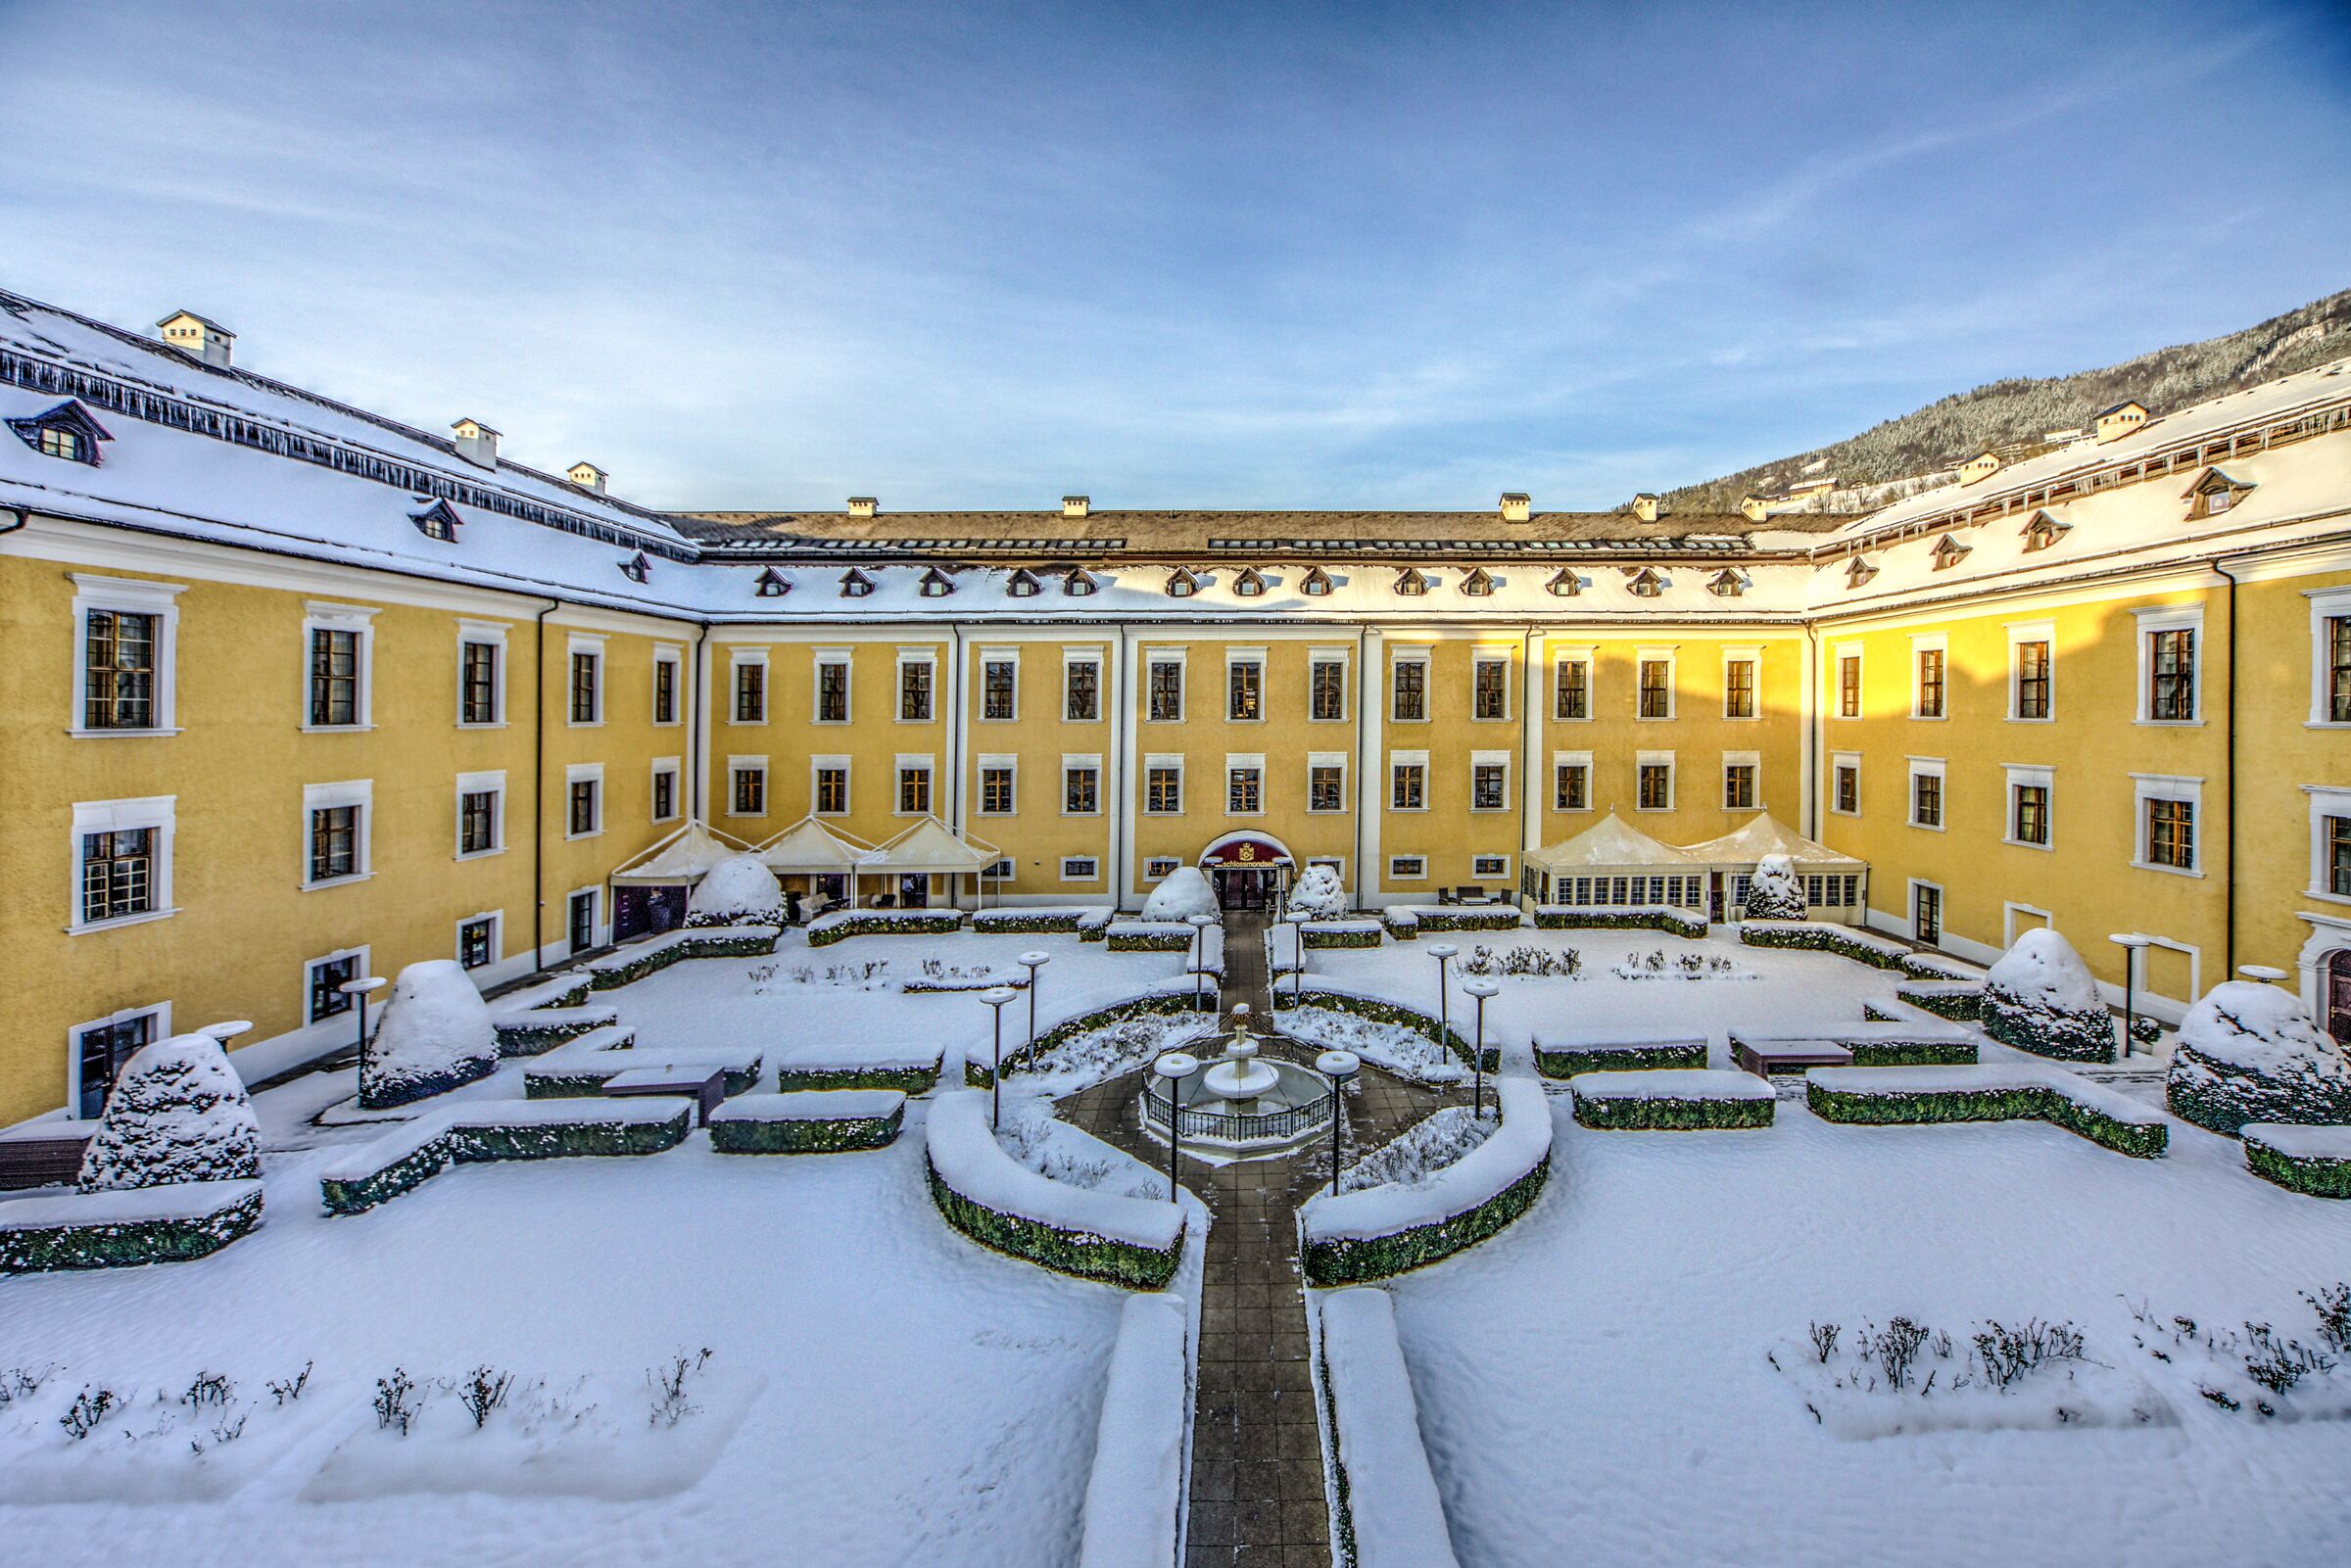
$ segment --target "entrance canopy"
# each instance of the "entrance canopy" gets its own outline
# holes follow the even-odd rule
[[[926,817],[884,844],[860,855],[855,869],[863,873],[933,874],[959,875],[980,873],[997,860],[999,852],[994,846],[968,834],[959,834],[935,817]]]
[[[1657,871],[1679,873],[1707,868],[1709,861],[1693,851],[1669,845],[1623,822],[1612,812],[1596,825],[1567,840],[1525,854],[1525,865],[1554,877],[1602,873]]]
[[[1768,814],[1759,814],[1739,830],[1716,838],[1685,847],[1680,852],[1720,870],[1751,872],[1765,855],[1786,855],[1800,872],[1854,874],[1867,869],[1863,861],[1838,852],[1805,837]]]
[[[753,853],[776,875],[840,876],[857,871],[861,858],[873,852],[873,846],[838,832],[814,817],[805,817],[760,845]]]
[[[1264,866],[1288,866],[1294,863],[1290,852],[1280,841],[1263,833],[1237,832],[1224,834],[1213,840],[1202,852],[1199,863],[1203,868]]]
[[[696,883],[719,862],[748,849],[747,845],[723,832],[709,829],[696,819],[690,822],[612,874],[610,880],[616,884]]]

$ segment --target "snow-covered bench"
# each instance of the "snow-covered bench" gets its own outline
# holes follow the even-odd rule
[[[1580,1126],[1612,1130],[1706,1130],[1758,1128],[1772,1125],[1775,1097],[1769,1082],[1751,1073],[1731,1069],[1684,1069],[1585,1073],[1573,1080],[1574,1117]]]
[[[944,1048],[899,1038],[880,1041],[828,1041],[795,1048],[776,1066],[777,1088],[784,1092],[862,1089],[896,1091],[910,1096],[928,1093],[939,1080]]]
[[[2307,1195],[2351,1200],[2351,1126],[2255,1122],[2239,1128],[2248,1170],[2279,1186]]]
[[[247,1233],[262,1221],[264,1185],[258,1179],[185,1182],[137,1188],[45,1194],[0,1203],[0,1273],[100,1268],[190,1259],[207,1256]]]
[[[1705,911],[1663,905],[1636,906],[1577,906],[1546,905],[1533,909],[1533,924],[1540,929],[1603,928],[1607,929],[1644,928],[1655,929],[1691,939],[1702,939],[1707,934],[1708,923]]]
[[[1079,1568],[1173,1568],[1183,1492],[1187,1416],[1191,1407],[1184,1315],[1167,1299],[1137,1296],[1127,1300],[1111,1356],[1084,1502]]]
[[[594,990],[611,989],[633,982],[677,962],[698,958],[765,955],[773,952],[782,928],[771,924],[679,928],[624,947],[585,962],[581,967],[587,971]]]
[[[1335,1291],[1321,1300],[1320,1368],[1333,1458],[1341,1560],[1362,1568],[1460,1568],[1419,1427],[1415,1400],[1399,1340],[1390,1296],[1376,1287]]]
[[[1415,1186],[1379,1185],[1334,1195],[1319,1192],[1300,1213],[1306,1274],[1317,1285],[1351,1284],[1389,1276],[1453,1255],[1500,1231],[1532,1205],[1548,1174],[1553,1131],[1550,1109],[1541,1084],[1533,1078],[1507,1077],[1495,1080],[1501,1122],[1481,1144]]]
[[[989,1096],[972,1089],[946,1092],[932,1103],[926,1130],[930,1184],[935,1202],[948,1223],[981,1244],[1058,1271],[1140,1289],[1165,1288],[1179,1261],[1186,1223],[1180,1205],[1085,1189],[1049,1179],[1013,1160],[1000,1146],[988,1122]]]
[[[1997,1066],[1817,1069],[1806,1073],[1807,1105],[1814,1115],[1835,1122],[1876,1124],[1993,1120],[2040,1118],[2116,1152],[2138,1158],[2159,1158],[2168,1147],[2168,1128],[2163,1113],[2060,1068],[2030,1063]]]
[[[579,1156],[642,1155],[667,1150],[682,1142],[693,1124],[694,1107],[660,1100],[619,1101],[566,1099],[535,1101],[471,1101],[434,1111],[332,1161],[321,1171],[321,1199],[330,1213],[359,1213],[407,1192],[456,1164]]]
[[[952,933],[961,927],[965,915],[957,909],[840,909],[814,918],[806,927],[808,945],[813,948],[831,945],[860,935],[932,935]]]
[[[1970,1065],[1978,1061],[1977,1037],[1961,1025],[1922,1014],[1904,1019],[1870,1018],[1858,1022],[1824,1025],[1798,1036],[1746,1030],[1731,1030],[1728,1039],[1735,1060],[1742,1047],[1752,1047],[1760,1057],[1783,1053],[1788,1046],[1799,1040],[1825,1043],[1849,1053],[1852,1066],[1862,1068]],[[1881,1003],[1869,1006],[1880,1015],[1887,1011]]]
[[[719,1152],[754,1154],[825,1153],[883,1148],[895,1140],[902,1128],[906,1095],[892,1090],[850,1089],[840,1090],[744,1095],[718,1108],[709,1117],[712,1147]]]
[[[1540,1071],[1548,1077],[1566,1078],[1588,1072],[1705,1069],[1708,1056],[1706,1038],[1683,1030],[1629,1027],[1546,1028],[1533,1037],[1532,1046]]]
[[[1106,927],[1107,946],[1114,951],[1188,951],[1194,942],[1194,929],[1187,922],[1130,920],[1113,920]]]

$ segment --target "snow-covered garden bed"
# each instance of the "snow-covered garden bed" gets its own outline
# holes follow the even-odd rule
[[[1743,1071],[1703,1069],[1669,1069],[1645,1070],[1589,1072],[1573,1078],[1574,1118],[1585,1127],[1612,1130],[1708,1130],[1769,1127],[1773,1122],[1774,1091],[1766,1080]]]
[[[1803,1336],[1778,1339],[1764,1353],[1815,1421],[1837,1439],[1867,1440],[1940,1431],[2055,1430],[2060,1428],[2172,1426],[2178,1420],[2167,1402],[2129,1366],[2089,1355],[2082,1330],[2072,1322],[1990,1321],[1942,1329],[1898,1314],[1884,1323],[1813,1321]]]
[[[1185,1319],[1176,1305],[1162,1298],[1130,1297],[1124,1308],[1104,1389],[1093,1460],[1083,1503],[1083,1528],[1077,1568],[1174,1568],[1174,1552],[1180,1534],[1192,1399]]]
[[[2162,1156],[2168,1144],[2168,1128],[2162,1113],[2060,1068],[2021,1062],[2008,1066],[1815,1069],[1806,1073],[1806,1101],[1813,1114],[1827,1120],[1849,1123],[1890,1124],[2024,1119],[2041,1119],[2117,1152],[2145,1160]]]
[[[1277,1032],[1322,1049],[1347,1049],[1391,1071],[1427,1083],[1460,1082],[1469,1062],[1470,1046],[1457,1027],[1414,1008],[1356,988],[1323,981],[1317,977],[1295,986],[1283,986],[1273,997],[1276,1011],[1271,1022]],[[1486,1069],[1495,1071],[1499,1062],[1498,1050],[1488,1046]]]
[[[815,917],[805,927],[805,941],[810,948],[826,947],[858,936],[938,936],[959,930],[965,916],[955,909],[841,909]]]
[[[1678,1030],[1620,1027],[1591,1029],[1564,1027],[1539,1033],[1531,1043],[1538,1069],[1546,1077],[1566,1078],[1589,1072],[1705,1069],[1708,1057],[1706,1039]]]
[[[848,1089],[840,1090],[747,1095],[731,1101],[713,1112],[710,1118],[711,1147],[722,1153],[764,1154],[819,1154],[882,1148],[895,1140],[902,1128],[906,1095],[890,1090]]]
[[[1319,1366],[1328,1433],[1340,1561],[1355,1568],[1458,1568],[1442,1502],[1422,1442],[1412,1382],[1400,1345],[1391,1299],[1383,1290],[1367,1287],[1335,1291],[1319,1300]]]
[[[470,1101],[432,1111],[365,1144],[329,1160],[318,1172],[324,1208],[337,1214],[357,1214],[400,1196],[456,1164],[583,1156],[645,1155],[677,1147],[693,1124],[694,1106],[666,1099]]]
[[[2286,1189],[2311,1196],[2351,1200],[2351,1126],[2279,1123],[2245,1123],[2241,1129],[2246,1164],[2252,1172]]]
[[[630,984],[676,963],[693,959],[755,956],[774,952],[781,928],[771,924],[682,928],[627,945],[584,963],[594,989],[602,990]]]

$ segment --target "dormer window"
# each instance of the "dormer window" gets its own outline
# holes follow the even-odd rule
[[[2023,531],[2025,552],[2036,552],[2047,548],[2070,531],[2071,525],[2061,522],[2045,510],[2035,511]]]
[[[1201,582],[1190,570],[1178,567],[1173,572],[1168,580],[1166,592],[1172,597],[1187,597],[1197,594]]]
[[[1946,570],[1960,561],[1971,551],[1972,546],[1959,543],[1954,535],[1946,533],[1939,540],[1932,552],[1933,569],[1937,571]]]
[[[1302,594],[1311,596],[1325,596],[1332,592],[1333,584],[1329,574],[1318,564],[1310,568],[1301,581],[1300,590]]]
[[[623,574],[636,583],[643,584],[648,581],[651,569],[651,562],[641,550],[628,560],[620,563],[619,568]]]
[[[780,597],[789,593],[792,585],[789,579],[772,567],[764,568],[755,580],[755,595],[762,597]]]
[[[2183,495],[2189,501],[2188,520],[2196,520],[2219,515],[2231,509],[2237,500],[2252,491],[2253,485],[2233,479],[2216,467],[2207,467]]]
[[[1636,596],[1647,597],[1660,596],[1666,585],[1664,577],[1653,568],[1644,567],[1632,577],[1628,585],[1628,591]]]
[[[1742,595],[1750,584],[1750,580],[1736,569],[1726,568],[1714,575],[1708,584],[1708,591],[1717,596],[1734,597]]]
[[[1563,568],[1547,581],[1547,591],[1556,596],[1577,596],[1589,586],[1588,582],[1571,569]]]
[[[1850,558],[1847,569],[1847,589],[1858,589],[1878,575],[1879,569],[1869,564],[1859,555]]]
[[[923,597],[934,598],[946,596],[954,591],[953,581],[936,566],[927,569],[919,581],[918,591]]]
[[[1235,596],[1260,596],[1267,591],[1267,580],[1255,567],[1247,567],[1235,576],[1233,590]]]
[[[1036,595],[1040,586],[1034,574],[1025,568],[1015,569],[1008,580],[1007,587],[1008,595],[1014,597],[1028,597]]]
[[[1084,596],[1093,594],[1097,590],[1098,584],[1090,574],[1081,569],[1073,569],[1064,577],[1063,590],[1068,596]]]
[[[113,439],[77,400],[69,399],[36,415],[7,421],[22,440],[45,456],[96,466],[101,462],[99,443]]]
[[[1407,568],[1396,580],[1395,591],[1398,594],[1408,596],[1421,596],[1427,593],[1430,585],[1427,577],[1415,568]]]
[[[1470,596],[1490,596],[1494,591],[1494,578],[1482,567],[1476,567],[1465,575],[1461,585],[1461,593]]]
[[[445,543],[456,543],[460,519],[447,500],[436,500],[408,514],[421,533],[429,539]]]
[[[861,597],[870,595],[875,590],[875,582],[861,571],[853,568],[844,573],[840,580],[840,595],[844,597]]]

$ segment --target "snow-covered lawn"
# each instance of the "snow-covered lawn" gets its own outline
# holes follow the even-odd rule
[[[2132,1161],[2040,1123],[1870,1128],[1827,1125],[1787,1100],[1772,1129],[1742,1132],[1595,1132],[1578,1127],[1557,1097],[1554,1176],[1534,1211],[1491,1242],[1391,1285],[1428,1447],[1462,1560],[1472,1568],[1546,1568],[1561,1560],[1640,1564],[2290,1564],[2339,1563],[2351,1532],[2351,1419],[2270,1420],[2215,1407],[2197,1392],[2209,1369],[2165,1338],[2169,1364],[2135,1347],[2135,1308],[2242,1334],[2247,1319],[2323,1349],[2303,1293],[2351,1276],[2351,1206],[2287,1195],[2246,1173],[2236,1143],[2176,1123],[2169,1158]],[[1838,1437],[1837,1426],[1900,1424],[1833,1409],[1825,1427],[1804,1406],[1819,1391],[1773,1368],[1817,1323],[1840,1323],[1847,1341],[1898,1315],[1954,1336],[1963,1362],[1971,1331],[1986,1321],[2074,1323],[2086,1337],[2081,1397],[2047,1397],[2047,1384],[1959,1418],[2041,1425],[2036,1430],[1910,1431],[1864,1440]],[[1760,961],[1766,979],[1724,988],[1742,999],[1768,988],[1794,1005],[1831,1006],[1787,993],[1783,962]],[[1841,1005],[1871,973],[1847,964],[1820,975]],[[1641,985],[1661,1010],[1690,987]],[[2053,1425],[2056,1404],[2087,1410],[2091,1421]]]

